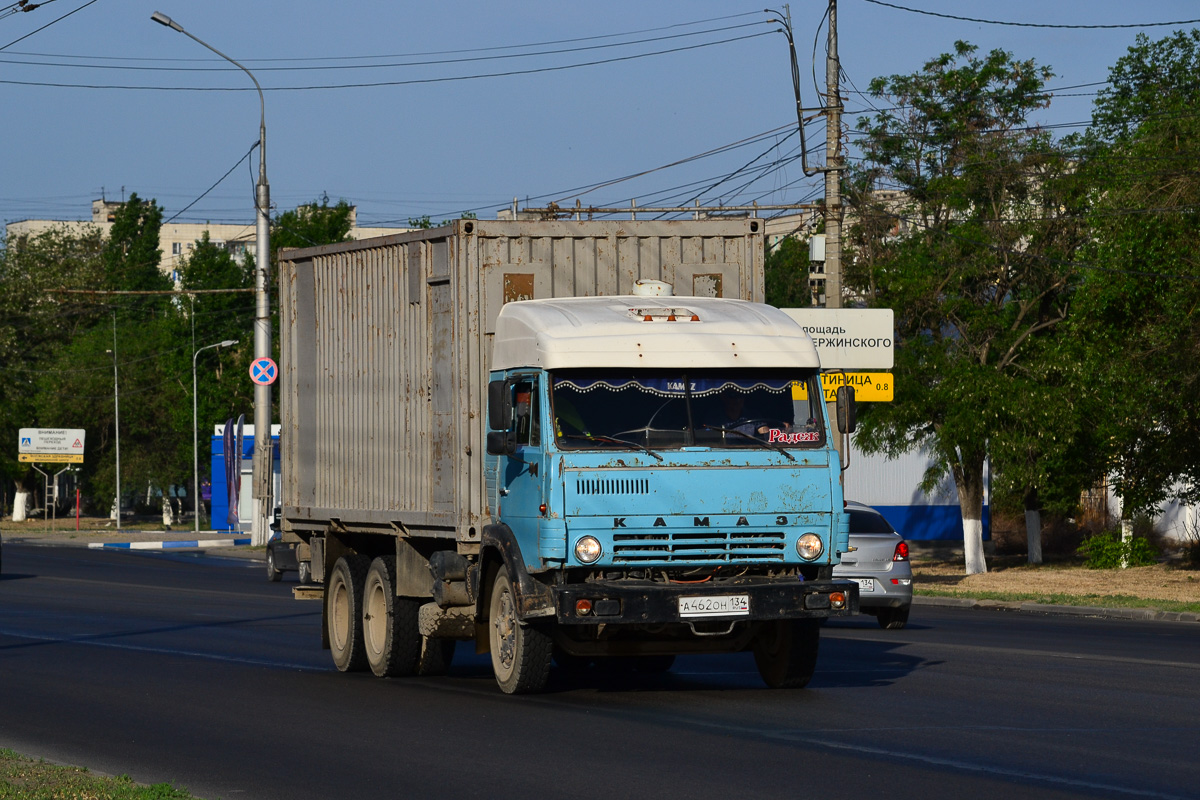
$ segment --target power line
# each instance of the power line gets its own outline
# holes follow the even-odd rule
[[[30,32],[7,44],[0,47],[0,52],[44,30],[97,2],[97,0],[89,0],[85,4]]]
[[[935,12],[907,7],[879,0],[865,0],[865,2],[894,9],[923,15],[968,22],[1007,26],[1056,29],[1122,29],[1182,25],[1198,23],[1200,19],[1193,19],[1168,22],[1135,23],[1127,24],[1063,24],[1033,23],[1002,21],[968,17]]]
[[[247,64],[281,62],[305,62],[367,60],[386,58],[405,58],[436,55],[447,55],[519,49],[637,35],[745,17],[763,12],[753,11],[630,31],[521,44],[395,54],[335,56],[300,58],[282,58],[240,59]],[[47,54],[14,51],[14,54],[34,57],[57,58],[89,58],[98,60],[189,62],[213,62],[224,63],[218,58],[162,58],[119,56],[76,56],[72,54]]]
[[[447,59],[371,64],[333,64],[294,66],[276,66],[256,67],[257,72],[281,72],[331,70],[359,70],[455,64],[557,55],[629,46],[704,35],[744,28],[766,25],[768,20],[743,24],[642,39],[570,48]],[[111,70],[168,72],[238,72],[237,68],[225,66],[201,67],[177,67],[48,62],[13,59],[0,59],[0,63],[29,66]]]
[[[327,90],[432,84],[553,72],[634,60],[655,56],[682,52],[759,38],[777,32],[773,30],[685,46],[572,64],[489,73],[479,73],[471,75],[356,83],[268,87],[263,88],[263,92]],[[257,91],[251,87],[193,87],[109,84],[84,84],[36,81],[7,80],[0,80],[0,84],[60,88],[130,90],[162,91],[225,92]]]

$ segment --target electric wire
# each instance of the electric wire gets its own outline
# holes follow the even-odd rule
[[[555,72],[629,61],[746,41],[770,35],[776,31],[763,31],[719,40],[629,55],[562,65],[467,75],[371,82],[263,87],[262,92],[316,91],[434,84]],[[232,92],[258,91],[253,87],[211,87],[72,83],[45,81],[29,81],[2,79],[0,84],[57,88],[149,91]]]
[[[7,44],[0,47],[0,52],[44,30],[82,10],[97,2],[97,0],[89,0],[84,5],[77,8],[30,32]]]
[[[1168,22],[1131,23],[1127,24],[1059,24],[1014,22],[975,18],[942,13],[907,7],[880,0],[865,0],[865,2],[907,12],[959,21],[1006,26],[1054,29],[1122,29],[1185,25],[1200,22],[1200,18]]]
[[[676,34],[666,36],[571,48],[530,52],[395,63],[292,66],[256,66],[256,73],[271,72],[354,70],[362,70],[420,66],[432,66],[557,55],[637,45],[703,35],[750,27],[757,27],[770,23],[760,21],[738,25]],[[94,64],[79,64],[11,59],[0,59],[0,63],[28,66],[112,70],[167,72],[239,72],[238,68],[230,66],[190,67],[176,67]]]

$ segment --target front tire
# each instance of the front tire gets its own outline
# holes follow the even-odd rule
[[[272,548],[268,546],[266,553],[266,568],[268,580],[272,582],[279,582],[282,577],[282,571],[277,568],[274,555]]]
[[[377,677],[394,677],[411,675],[416,671],[421,653],[422,639],[419,630],[419,600],[395,596],[395,556],[381,556],[373,560],[366,576],[363,600],[363,636],[367,664]]]
[[[489,603],[488,631],[493,671],[501,690],[507,694],[523,694],[541,691],[548,682],[552,652],[552,642],[549,636],[532,626],[524,624],[517,618],[515,594],[506,567],[502,567],[493,580]]]
[[[766,623],[759,635],[754,639],[753,650],[756,664],[765,683],[772,688],[802,688],[808,684],[814,672],[819,647],[820,625],[817,619],[800,619],[796,620],[780,620]]]
[[[369,563],[365,556],[350,554],[338,559],[331,572],[326,594],[326,616],[331,653],[336,666],[341,672],[362,671],[367,665],[362,626],[362,610],[365,579]]]

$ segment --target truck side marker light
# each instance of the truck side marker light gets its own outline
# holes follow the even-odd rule
[[[539,513],[544,516],[547,511],[547,504],[543,503],[539,505]]]
[[[830,594],[830,600],[832,608],[843,608],[845,605],[845,595],[841,592],[834,592]]]
[[[592,609],[592,601],[589,599],[578,599],[575,605],[576,614],[579,616],[585,616],[591,613]]]

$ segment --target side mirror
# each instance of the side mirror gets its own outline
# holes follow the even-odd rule
[[[488,390],[488,427],[494,431],[506,431],[511,427],[512,415],[511,386],[509,382],[504,380],[494,380],[489,383]],[[489,443],[489,452],[491,452],[491,447]]]
[[[488,431],[486,439],[486,448],[489,455],[511,455],[516,452],[516,431]]]
[[[855,391],[852,386],[843,385],[838,387],[836,395],[836,405],[837,427],[840,432],[846,434],[853,433],[856,428],[856,410]]]

